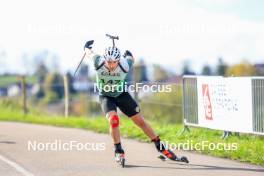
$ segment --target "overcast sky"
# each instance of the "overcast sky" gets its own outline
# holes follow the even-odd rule
[[[175,72],[179,72],[182,64],[185,59],[189,60],[193,68],[198,71],[203,64],[214,65],[220,55],[230,64],[238,62],[244,58],[253,63],[264,62],[264,0],[154,0],[133,0],[129,1],[121,0],[73,0],[63,1],[47,0],[43,1],[33,0],[9,0],[1,3],[0,8],[0,71],[6,66],[8,70],[21,72],[25,71],[25,65],[21,59],[24,53],[30,54],[47,49],[59,57],[61,70],[74,69],[78,63],[82,54],[85,41],[91,39],[95,40],[94,50],[100,54],[111,42],[105,37],[106,33],[119,35],[120,39],[116,44],[122,51],[130,49],[136,58],[144,57],[148,64],[156,63],[166,65],[175,68]],[[1,50],[6,50],[5,55]]]

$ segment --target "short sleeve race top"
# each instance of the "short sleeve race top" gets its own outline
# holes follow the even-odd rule
[[[112,97],[116,97],[120,95],[121,93],[125,91],[125,79],[127,74],[133,65],[133,61],[131,57],[129,56],[125,57],[121,57],[117,67],[115,70],[110,72],[104,65],[105,61],[104,57],[103,57],[99,55],[94,55],[92,59],[93,59],[94,66],[96,71],[96,81],[97,87],[99,91],[99,95],[109,96]]]

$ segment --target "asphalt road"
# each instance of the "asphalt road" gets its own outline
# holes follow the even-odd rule
[[[178,163],[171,161],[162,161],[157,158],[158,154],[153,144],[141,143],[134,140],[126,139],[122,140],[123,145],[126,152],[126,167],[122,168],[114,162],[113,151],[110,136],[105,134],[99,134],[88,131],[77,129],[55,127],[29,124],[8,122],[0,122],[0,175],[3,176],[93,176],[116,176],[145,175],[154,176],[158,175],[167,176],[173,175],[188,176],[194,176],[198,175],[205,176],[221,176],[225,175],[232,176],[264,176],[264,168],[262,167],[238,162],[225,159],[216,158],[188,152],[177,151],[178,154],[187,156],[190,160],[189,164]],[[72,141],[72,150],[68,150]],[[38,148],[34,150],[34,143]],[[47,152],[43,149],[49,149]]]

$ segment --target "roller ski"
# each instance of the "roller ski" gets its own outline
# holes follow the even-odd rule
[[[165,160],[169,159],[173,161],[180,162],[189,163],[189,162],[188,158],[184,156],[178,157],[174,154],[174,155],[175,156],[171,157],[166,156],[166,157],[163,155],[158,156],[158,158],[162,160],[163,161],[167,161]],[[168,151],[174,153],[172,151],[168,150]]]
[[[180,157],[177,157],[170,149],[166,149],[165,145],[160,141],[159,137],[157,137],[151,141],[154,142],[155,145],[157,150],[161,153],[161,155],[157,157],[163,161],[167,161],[165,160],[168,159],[174,161],[180,162],[189,163],[189,162],[188,158],[184,156]]]
[[[123,169],[125,166],[125,154],[123,150],[124,149],[118,149],[120,150],[115,150],[115,161],[121,166],[122,166]]]

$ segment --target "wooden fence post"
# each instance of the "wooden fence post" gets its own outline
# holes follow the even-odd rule
[[[24,115],[26,115],[28,113],[27,104],[27,99],[26,84],[26,80],[25,76],[22,76],[21,79],[21,87],[22,91],[21,89],[22,97],[22,103]]]
[[[64,116],[67,117],[69,116],[69,90],[68,79],[67,75],[64,75],[63,79],[64,81],[64,98],[65,104],[64,102],[65,106],[64,111]]]

